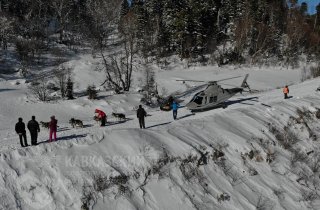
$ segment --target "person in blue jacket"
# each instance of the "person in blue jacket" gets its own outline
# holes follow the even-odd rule
[[[180,105],[176,102],[174,100],[171,106],[173,111],[173,117],[175,121],[177,117],[177,112],[179,107],[180,109]]]

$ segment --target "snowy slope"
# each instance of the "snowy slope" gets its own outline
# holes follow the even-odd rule
[[[0,209],[79,209],[87,202],[89,209],[249,209],[320,209],[319,185],[320,186],[318,161],[320,124],[315,114],[320,105],[320,95],[315,90],[319,84],[320,80],[316,79],[299,84],[299,70],[290,71],[245,69],[239,70],[226,69],[220,72],[217,68],[213,70],[208,67],[184,71],[178,68],[173,71],[160,71],[157,75],[160,86],[164,86],[171,91],[185,89],[184,85],[171,82],[178,78],[191,79],[223,78],[251,73],[248,81],[254,89],[264,90],[263,92],[236,96],[230,99],[228,108],[211,110],[193,115],[186,109],[179,110],[179,120],[173,122],[171,112],[162,112],[157,109],[146,109],[149,115],[146,119],[147,130],[138,129],[134,109],[139,103],[140,95],[134,94],[112,96],[107,92],[100,92],[100,100],[90,101],[83,96],[71,101],[59,101],[47,103],[37,103],[28,92],[24,83],[16,86],[16,80],[0,81]],[[35,147],[20,148],[18,138],[13,129],[15,123],[20,115],[26,122],[34,113],[39,120],[46,121],[52,114],[56,115],[59,121],[58,142],[46,143],[48,132],[43,128],[39,137],[40,145]],[[75,64],[77,91],[83,90],[90,81],[100,77],[98,73],[92,71],[90,62],[80,58]],[[109,117],[109,125],[102,129],[92,121],[93,110],[98,107],[104,109],[108,115],[113,111],[126,113],[128,120],[120,124],[116,119]],[[284,101],[281,89],[274,89],[285,83],[296,83],[290,87],[290,94],[294,97]],[[85,128],[72,128],[67,122],[72,116],[84,120]],[[197,166],[200,156],[207,151],[208,164]],[[214,154],[215,150],[223,152],[224,156],[217,158]],[[252,159],[247,155],[240,154],[255,152]],[[305,118],[301,119],[297,111],[298,107]],[[233,82],[241,84],[241,80]]]

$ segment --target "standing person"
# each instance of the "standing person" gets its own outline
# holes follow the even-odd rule
[[[289,89],[287,85],[283,88],[284,98],[285,99],[289,98],[288,97]]]
[[[139,120],[140,129],[143,129],[141,128],[145,129],[145,119],[144,119],[147,115],[146,111],[142,108],[142,105],[139,105],[139,109],[137,111],[137,117]]]
[[[175,101],[173,101],[172,106],[171,104],[173,112],[173,117],[175,121],[177,117],[177,114],[178,108],[181,106]]]
[[[31,139],[31,145],[37,145],[38,132],[40,132],[40,130],[39,123],[35,120],[35,116],[32,116],[32,119],[28,122],[27,127],[30,133]]]
[[[95,114],[96,112],[97,116],[101,123],[100,126],[105,126],[106,122],[106,115],[102,110],[96,109],[95,110]]]
[[[56,141],[57,123],[57,119],[55,119],[55,116],[51,116],[51,121],[49,123],[50,134],[49,135],[49,142],[52,142],[52,134],[54,138],[54,141]]]
[[[16,123],[15,127],[15,131],[18,133],[20,141],[20,143],[22,147],[26,147],[29,146],[27,142],[26,133],[25,127],[25,123],[24,123],[22,118],[18,118],[18,123]],[[23,142],[22,137],[24,140],[24,145]]]

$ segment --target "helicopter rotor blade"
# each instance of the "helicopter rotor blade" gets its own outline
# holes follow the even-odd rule
[[[188,95],[200,90],[201,89],[205,88],[205,87],[209,85],[206,84],[202,84],[204,85],[200,85],[187,90],[181,93],[174,95],[173,97],[177,99]]]
[[[218,82],[222,81],[229,80],[236,78],[239,78],[243,76],[234,76],[236,77],[231,77],[218,80],[212,81],[195,80],[189,80],[185,79],[187,80],[179,79],[175,81],[190,82],[200,82],[211,83]]]
[[[219,84],[232,87],[239,88],[246,89],[246,88],[240,86],[233,85],[222,83]],[[255,92],[259,92],[259,90],[248,88],[247,89],[250,89],[248,90],[243,90],[243,92],[249,92],[254,93]]]
[[[208,81],[195,80],[179,80],[181,79],[175,81],[189,82],[206,82]]]
[[[232,77],[219,80],[214,81],[214,82],[218,82],[222,81],[229,80],[236,78],[239,78],[243,76],[235,76],[237,77]]]

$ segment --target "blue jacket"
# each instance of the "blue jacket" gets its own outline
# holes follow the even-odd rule
[[[180,109],[180,105],[178,103],[174,102],[173,103],[171,106],[173,111],[177,111],[178,109],[179,107]]]

